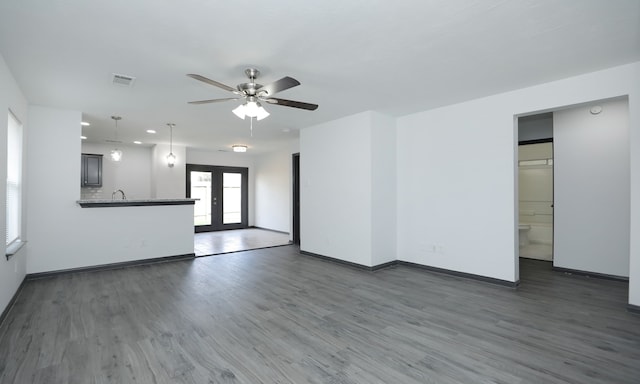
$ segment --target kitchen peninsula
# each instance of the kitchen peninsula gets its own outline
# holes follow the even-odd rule
[[[117,207],[146,206],[184,205],[194,205],[196,200],[197,199],[119,199],[87,199],[85,200],[78,200],[77,202],[82,208]]]
[[[193,238],[193,215],[194,199],[179,199],[73,200],[63,204],[57,204],[51,208],[64,224],[55,228],[64,228],[66,233],[82,234],[80,237],[61,236],[49,227],[40,235],[47,240],[41,243],[35,242],[27,243],[28,251],[34,254],[42,254],[48,256],[39,258],[30,271],[31,276],[43,276],[64,271],[90,270],[108,268],[114,268],[160,261],[177,260],[195,257]],[[55,252],[47,251],[46,246],[55,249]]]

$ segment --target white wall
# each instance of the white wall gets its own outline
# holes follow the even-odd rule
[[[26,169],[26,152],[27,132],[29,131],[27,115],[27,101],[19,88],[1,55],[0,56],[0,160],[0,180],[6,181],[7,147],[7,126],[9,109],[13,112],[23,125],[23,146],[24,150],[23,169]],[[2,256],[0,260],[0,314],[4,311],[13,296],[26,275],[26,252],[24,247],[9,260]],[[28,240],[28,234],[26,230],[26,209],[25,196],[29,186],[26,182],[26,174],[23,170],[23,214],[22,233],[23,239]],[[6,186],[0,189],[0,216],[6,217]],[[0,220],[0,227],[2,232],[6,232],[6,220]],[[3,253],[6,253],[6,244],[2,243]]]
[[[30,186],[27,195],[28,214],[27,272],[34,273],[193,253],[193,206],[128,207],[116,208],[81,208],[76,203],[80,196],[79,180],[80,166],[80,112],[35,106],[30,106],[29,111],[30,128],[28,135],[29,150],[27,172],[27,179]],[[57,161],[48,161],[54,157]]]
[[[629,203],[630,199],[629,172],[629,116],[628,103],[625,99],[598,103],[602,108],[602,113],[594,115],[589,112],[591,104],[554,112],[555,198],[555,223],[554,266],[621,276],[629,276]]]
[[[372,246],[372,266],[378,265],[393,261],[397,259],[396,226],[397,209],[396,192],[396,123],[394,118],[379,113],[371,112],[371,184]]]
[[[371,185],[371,117],[369,112],[354,115],[316,126],[302,129],[300,133],[301,211],[301,250],[372,267],[371,250]]]
[[[255,167],[255,226],[284,232],[291,233],[292,189],[292,154],[299,151],[297,138],[294,142],[277,151],[254,157]]]
[[[629,74],[625,77],[629,87],[632,91],[628,92],[629,96],[629,124],[630,130],[629,134],[630,156],[630,249],[629,272],[629,304],[640,307],[640,192],[640,90],[640,63],[637,63],[629,68]]]
[[[151,155],[151,194],[152,198],[186,198],[186,158],[187,160],[186,148],[182,146],[173,145],[172,153],[176,156],[176,161],[173,168],[168,167],[166,157],[170,152],[169,145],[163,144],[158,144],[153,147]]]
[[[147,199],[151,197],[151,163],[152,147],[130,146],[118,146],[123,152],[123,158],[118,162],[111,161],[109,155],[114,146],[103,143],[92,143],[82,142],[81,147],[82,153],[99,154],[103,154],[103,176],[101,188],[91,188],[85,187],[81,188],[81,199],[111,199],[112,193],[116,190],[120,189],[124,191],[128,199]]]
[[[515,185],[517,136],[514,127],[514,116],[554,110],[560,107],[625,95],[629,95],[631,164],[630,255],[630,304],[640,305],[640,199],[640,154],[640,62],[609,69],[402,117],[398,119],[398,191],[398,259],[510,281],[518,281],[517,250],[517,198]],[[443,252],[430,252],[430,244],[442,244]]]
[[[404,261],[510,281],[516,281],[514,255],[518,247],[515,237],[514,186],[515,174],[513,113],[508,111],[509,99],[505,95],[473,101],[398,118],[398,177],[398,226],[398,258]]]
[[[300,136],[301,188],[301,250],[371,267],[396,260],[396,188],[395,119],[376,112],[365,112],[316,126],[303,129]]]
[[[186,153],[186,163],[190,164],[194,164],[218,166],[223,166],[244,167],[248,168],[248,199],[249,209],[248,216],[249,226],[255,226],[255,172],[256,174],[254,159],[249,152],[242,153],[226,152],[217,152],[188,149]]]

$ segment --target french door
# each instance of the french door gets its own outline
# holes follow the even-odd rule
[[[248,168],[187,164],[186,194],[188,198],[200,199],[195,202],[194,211],[194,220],[195,232],[202,232],[244,228],[248,228]]]

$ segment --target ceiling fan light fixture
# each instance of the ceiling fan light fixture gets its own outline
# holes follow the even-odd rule
[[[257,120],[259,121],[269,116],[270,114],[261,106],[260,106],[257,111],[256,116]]]
[[[273,98],[273,95],[277,93],[300,85],[300,81],[288,76],[266,85],[257,84],[256,80],[260,73],[256,68],[250,68],[244,71],[250,82],[238,84],[235,88],[197,74],[186,74],[191,78],[233,93],[236,97],[212,99],[208,100],[190,101],[189,104],[202,104],[215,103],[230,100],[243,100],[244,102],[232,110],[235,115],[244,120],[247,116],[261,120],[269,116],[269,112],[262,107],[260,101],[282,106],[290,107],[312,111],[317,109],[319,105],[297,101]]]
[[[245,114],[250,117],[257,117],[259,111],[262,107],[261,106],[258,102],[251,100],[244,104],[244,107],[245,105],[244,112]]]
[[[246,116],[245,109],[245,105],[244,104],[240,105],[231,111],[238,117],[244,120],[245,116]]]

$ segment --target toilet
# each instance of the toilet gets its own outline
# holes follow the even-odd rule
[[[519,224],[519,247],[523,247],[529,245],[529,240],[528,233],[531,228],[531,226],[527,224]]]

